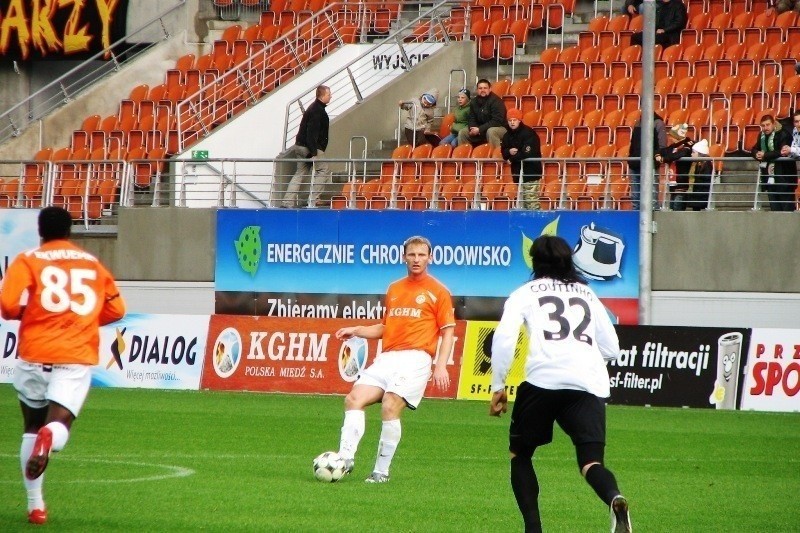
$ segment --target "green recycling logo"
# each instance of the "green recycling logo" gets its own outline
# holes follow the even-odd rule
[[[240,267],[254,277],[259,265],[262,248],[260,233],[260,226],[247,226],[241,232],[238,239],[234,242]]]

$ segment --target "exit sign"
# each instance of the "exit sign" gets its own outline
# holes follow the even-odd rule
[[[209,150],[192,150],[191,155],[192,159],[197,160],[207,160],[209,156],[208,151]]]

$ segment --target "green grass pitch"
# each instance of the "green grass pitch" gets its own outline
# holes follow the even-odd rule
[[[336,449],[342,420],[342,397],[234,393],[93,389],[65,451],[54,456],[46,473],[45,493],[50,519],[46,528],[55,531],[421,531],[521,531],[522,524],[508,481],[507,433],[509,418],[489,418],[485,402],[424,400],[418,411],[404,413],[402,438],[387,485],[367,485],[363,481],[373,464],[380,424],[378,405],[367,411],[367,432],[358,451],[355,472],[336,485],[319,483],[312,476],[311,461],[319,452]],[[800,415],[610,406],[606,460],[630,501],[634,530],[646,532],[800,531]],[[540,505],[545,532],[599,532],[608,530],[608,512],[579,475],[570,441],[557,429],[554,444],[538,450],[536,462],[541,488]],[[21,419],[13,387],[0,384],[0,531],[29,531],[18,459]]]

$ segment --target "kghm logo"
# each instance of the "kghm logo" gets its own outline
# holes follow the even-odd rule
[[[352,337],[344,342],[341,346],[338,361],[339,372],[342,379],[348,382],[354,382],[366,364],[368,347],[366,339],[359,337]]]
[[[213,347],[212,356],[212,361],[214,369],[217,375],[222,378],[227,378],[235,372],[241,360],[242,346],[242,342],[239,332],[234,328],[229,327],[222,331],[218,336]]]
[[[259,265],[262,249],[262,245],[260,235],[260,226],[247,226],[241,232],[238,239],[234,242],[240,267],[252,276],[255,276]]]
[[[117,327],[115,330],[116,338],[112,343],[110,348],[112,357],[107,364],[106,369],[110,369],[112,365],[116,364],[121,371],[123,368],[122,359],[122,355],[125,351],[127,347],[124,337],[127,328],[121,328]]]

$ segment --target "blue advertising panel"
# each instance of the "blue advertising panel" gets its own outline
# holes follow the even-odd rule
[[[216,292],[223,293],[343,295],[348,294],[382,294],[389,283],[405,275],[402,242],[411,235],[423,235],[433,242],[431,273],[449,287],[454,296],[503,298],[530,277],[531,267],[527,252],[533,239],[545,233],[563,237],[575,250],[575,262],[600,298],[634,300],[638,298],[638,213],[594,211],[579,212],[471,211],[467,212],[419,211],[229,210],[218,211],[217,224]]]

